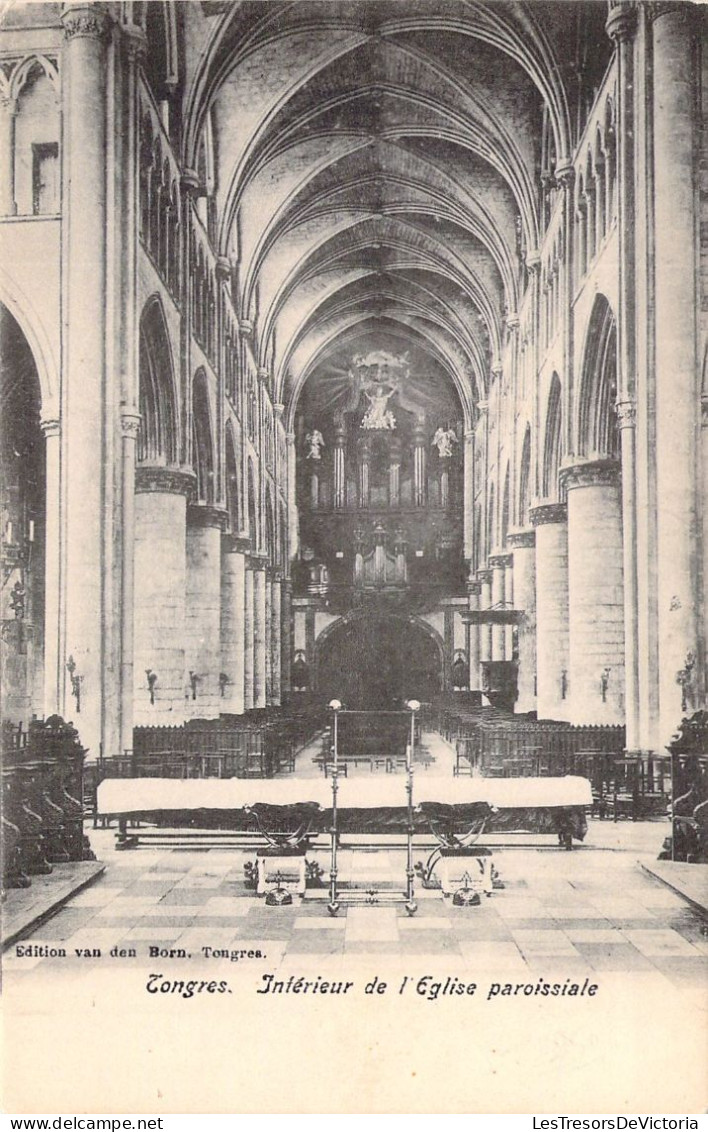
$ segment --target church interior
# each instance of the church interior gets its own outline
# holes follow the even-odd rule
[[[65,968],[63,952],[86,946],[126,967],[212,951],[229,966],[235,946],[275,963],[345,964],[358,955],[409,956],[532,977],[637,971],[689,992],[705,985],[708,952],[708,8],[687,2],[516,0],[116,0],[10,5],[0,23],[0,350],[4,965],[9,981]]]

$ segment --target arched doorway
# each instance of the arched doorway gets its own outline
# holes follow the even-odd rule
[[[430,702],[439,694],[442,684],[442,655],[440,646],[433,633],[414,621],[391,615],[366,615],[341,620],[319,639],[317,652],[318,694],[324,701],[339,698],[347,708],[355,710],[396,710],[402,708],[407,699],[416,698],[423,702]]]
[[[43,708],[44,652],[46,489],[45,445],[40,423],[41,394],[37,369],[31,349],[19,325],[6,308],[0,304],[0,512],[2,547],[2,617],[0,683],[2,687],[2,717],[13,722],[27,724],[34,714],[41,715]]]

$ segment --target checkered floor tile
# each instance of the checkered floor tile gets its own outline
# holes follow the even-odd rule
[[[575,972],[650,972],[680,988],[699,989],[708,977],[708,924],[698,912],[639,868],[634,844],[660,844],[663,829],[659,824],[619,823],[608,832],[606,823],[596,823],[588,840],[610,839],[607,847],[569,853],[543,848],[495,848],[495,862],[506,884],[475,908],[457,908],[437,890],[416,886],[417,915],[409,918],[403,905],[347,906],[344,900],[336,918],[327,914],[328,853],[316,852],[326,883],[289,907],[269,907],[246,886],[242,867],[253,855],[237,850],[137,850],[129,854],[114,852],[114,830],[91,831],[93,847],[106,865],[104,876],[72,900],[27,941],[52,947],[100,949],[105,953],[113,947],[136,954],[114,962],[150,965],[152,949],[182,949],[198,959],[205,948],[259,952],[271,966],[298,964],[298,969],[332,968],[364,955],[400,963],[410,955],[434,969],[453,962],[456,970],[528,972],[547,970]],[[402,892],[405,884],[405,853],[388,848],[378,853],[342,853],[340,879],[363,887],[370,878],[373,887],[388,884]],[[41,968],[58,969],[56,957],[21,956],[13,946],[5,954],[3,964],[7,977]],[[88,958],[81,964],[84,972],[103,960]]]

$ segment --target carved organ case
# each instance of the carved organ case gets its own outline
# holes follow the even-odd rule
[[[371,349],[366,353],[343,359],[341,367],[315,373],[305,386],[296,423],[298,505],[300,521],[300,560],[295,570],[297,591],[324,596],[343,605],[355,604],[368,592],[453,592],[463,581],[462,546],[462,479],[461,410],[451,383],[440,374],[418,370],[409,354],[397,355],[382,349]]]

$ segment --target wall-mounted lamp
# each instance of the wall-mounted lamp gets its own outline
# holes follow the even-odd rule
[[[200,680],[201,679],[197,673],[190,671],[189,674],[189,682],[191,690],[191,696],[192,700],[196,700],[197,696],[197,687]]]
[[[560,685],[561,699],[564,700],[567,698],[568,686],[568,678],[566,670],[562,670],[561,674]]]
[[[605,667],[602,672],[600,680],[601,695],[603,704],[607,702],[607,694],[611,669],[610,667]]]
[[[14,614],[15,620],[23,620],[25,613],[26,589],[23,581],[17,580],[11,590],[9,601],[10,607]]]
[[[219,675],[219,682],[220,694],[222,698],[224,698],[226,689],[232,682],[228,675],[222,671]]]
[[[157,681],[157,674],[151,669],[145,670],[147,679],[150,702],[153,706],[155,702],[155,689]]]
[[[682,712],[687,712],[689,700],[693,701],[693,694],[692,673],[695,663],[695,655],[691,652],[687,652],[685,664],[683,668],[676,673],[676,683],[682,688],[682,693],[681,708]]]
[[[69,673],[71,682],[71,693],[74,697],[76,702],[76,711],[80,714],[81,708],[81,687],[84,677],[76,672],[76,663],[72,655],[70,655],[66,664],[66,668]]]

